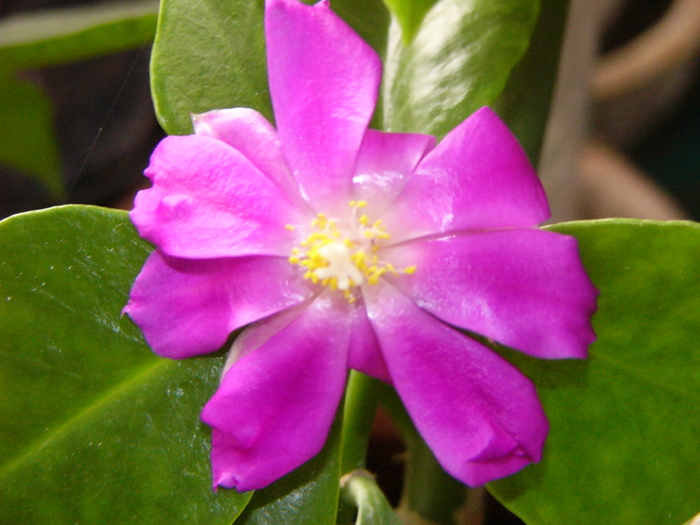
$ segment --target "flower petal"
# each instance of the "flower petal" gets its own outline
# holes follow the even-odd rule
[[[348,364],[350,368],[357,370],[367,375],[391,384],[391,379],[380,347],[373,329],[367,317],[367,313],[364,301],[361,297],[354,304],[354,310],[352,330],[352,336]]]
[[[365,135],[359,152],[355,174],[353,178],[355,199],[368,201],[368,207],[364,211],[371,217],[379,218],[384,211],[398,196],[420,160],[435,144],[435,137],[428,135],[401,133],[387,133],[368,129]]]
[[[418,430],[445,470],[468,485],[475,486],[509,475],[540,459],[548,428],[548,424],[532,383],[508,362],[479,343],[457,332],[425,312],[386,282],[374,287],[367,303],[369,317],[381,345],[395,387]]]
[[[463,229],[485,229],[534,226],[549,218],[550,214],[544,191],[524,151],[506,126],[490,108],[482,108],[450,132],[438,145],[423,158],[403,192],[385,215],[384,222],[394,241]]]
[[[290,203],[278,187],[266,177],[238,151],[221,141],[203,136],[192,135],[166,137],[155,150],[145,174],[152,180],[154,186],[138,193],[130,216],[142,237],[153,243],[162,251],[171,256],[189,258],[213,258],[260,254],[267,255],[288,255],[294,244],[294,234],[285,228],[285,224],[306,224],[309,219]]]
[[[223,141],[239,151],[266,176],[277,185],[290,200],[301,209],[306,209],[307,203],[302,199],[297,185],[290,172],[282,153],[280,141],[274,128],[263,115],[253,109],[245,108],[232,108],[228,109],[214,110],[202,114],[192,115],[194,129],[196,134],[207,136]]]
[[[203,421],[213,427],[212,442],[212,466],[215,486],[234,487],[240,491],[262,488],[301,465],[319,452],[324,444],[344,390],[347,373],[347,359],[350,340],[351,313],[346,305],[338,304],[343,298],[322,294],[309,305],[305,304],[253,325],[244,332],[248,341],[260,344],[257,348],[239,350],[241,358],[228,369],[217,392],[204,408],[202,414]],[[279,331],[270,334],[267,323],[273,323]]]
[[[352,197],[352,178],[357,154],[376,102],[381,74],[381,61],[375,52],[343,21],[331,11],[326,0],[312,6],[307,6],[297,0],[267,0],[265,25],[269,81],[277,128],[286,159],[304,195],[315,210],[330,213],[347,208],[347,203]]]
[[[306,300],[311,295],[308,286],[298,270],[281,257],[245,257],[228,259],[196,260],[167,258],[155,250],[146,262],[132,288],[129,301],[124,310],[142,330],[153,351],[162,356],[177,359],[208,353],[219,349],[234,330],[259,319]]]
[[[482,335],[536,357],[552,359],[586,357],[588,346],[596,339],[590,320],[596,309],[597,291],[586,274],[580,259],[575,238],[536,229],[515,229],[463,234],[436,239],[412,242],[382,251],[382,256],[396,265],[416,264],[417,268],[413,275],[401,275],[393,281],[400,290],[423,308],[449,323]]]

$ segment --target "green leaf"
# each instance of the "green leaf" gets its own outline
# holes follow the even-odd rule
[[[0,127],[3,131],[0,135],[0,163],[17,169],[39,180],[56,201],[63,199],[64,191],[61,177],[59,152],[53,129],[52,110],[51,102],[41,89],[29,82],[16,79],[13,74],[0,74]]]
[[[476,0],[468,2],[461,0],[440,0],[428,13],[413,41],[408,46],[403,43],[399,24],[392,23],[389,32],[383,87],[383,128],[392,131],[430,133],[440,138],[480,107],[491,104],[501,93],[512,70],[526,51],[538,14],[539,4],[538,0]]]
[[[380,56],[384,56],[386,51],[388,31],[390,20],[390,14],[382,0],[332,0],[330,4],[334,12],[338,15],[356,31],[362,39],[368,43]]]
[[[503,90],[511,71],[526,51],[538,14],[539,0],[472,1],[441,0],[428,13],[413,42],[407,46],[401,39],[402,30],[396,20],[390,24],[388,12],[380,0],[335,0],[331,5],[385,60],[384,82],[373,125],[391,131],[415,131],[442,136],[481,106],[493,103]],[[163,0],[152,60],[152,87],[156,110],[161,125],[170,134],[191,134],[190,114],[221,108],[240,106],[254,108],[273,120],[267,80],[263,25],[263,2],[236,0],[225,2],[190,0]],[[405,9],[394,2],[395,12],[410,13],[413,21],[421,9],[427,9],[433,0],[417,0],[413,8]],[[547,78],[553,78],[557,62],[547,64]],[[542,81],[530,75],[528,68],[525,82],[536,84]],[[511,114],[519,115],[511,108]]]
[[[402,30],[402,34],[403,40],[406,45],[410,44],[426,14],[438,0],[384,0],[386,5],[396,18]]]
[[[0,68],[12,70],[35,68],[65,63],[144,46],[152,40],[155,32],[158,0],[112,2],[95,5],[86,5],[14,15],[0,21]]]
[[[263,25],[263,0],[232,0],[224,2],[213,0],[162,0],[160,17],[152,55],[151,84],[156,112],[161,125],[168,134],[187,134],[192,132],[190,114],[231,107],[252,107],[271,120],[272,113],[267,80]]]
[[[541,10],[526,53],[511,73],[503,90],[491,106],[508,125],[528,154],[531,161],[537,165],[548,119],[557,73],[569,3],[569,0],[541,0]]]
[[[512,477],[490,484],[489,490],[530,525],[560,523],[604,523],[608,525],[643,523],[678,525],[700,511],[700,456],[698,449],[700,429],[700,225],[688,222],[660,222],[625,220],[606,220],[555,225],[547,228],[577,237],[586,269],[601,292],[594,324],[598,338],[590,350],[590,358],[584,361],[541,361],[510,352],[506,355],[535,382],[551,425],[543,461]]]
[[[3,248],[0,270],[0,446],[0,524],[99,524],[110,523],[171,524],[184,523],[230,524],[246,504],[251,495],[227,491],[212,492],[208,455],[210,432],[197,418],[202,406],[217,387],[222,358],[199,358],[177,362],[156,357],[145,344],[139,330],[121,313],[131,285],[151,248],[135,234],[126,213],[82,206],[69,206],[14,216],[0,223],[0,244]]]
[[[190,114],[231,107],[250,107],[262,113],[272,122],[273,116],[268,86],[263,25],[264,1],[233,0],[225,2],[190,0],[162,0],[160,17],[152,57],[152,91],[157,115],[162,127],[170,134],[187,134],[192,132]],[[381,54],[386,46],[386,33],[389,22],[388,13],[380,0],[334,0],[332,8]]]
[[[339,497],[342,408],[339,408],[334,424],[324,447],[318,455],[291,473],[266,488],[256,491],[248,506],[237,521],[235,525],[269,525],[273,524],[296,525],[335,525]]]
[[[350,500],[357,509],[357,518],[354,525],[401,525],[402,523],[371,475],[367,471],[361,470],[350,473],[344,478],[343,495]]]

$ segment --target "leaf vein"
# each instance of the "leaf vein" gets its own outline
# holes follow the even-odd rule
[[[171,366],[173,363],[165,359],[159,359],[154,363],[142,368],[131,377],[116,384],[94,399],[92,403],[84,407],[63,423],[43,435],[26,446],[24,451],[6,463],[0,470],[0,480],[5,478],[20,467],[35,454],[39,452],[47,446],[65,436],[76,423],[92,416],[96,411],[130,390],[138,388],[148,377],[153,375],[165,366]]]

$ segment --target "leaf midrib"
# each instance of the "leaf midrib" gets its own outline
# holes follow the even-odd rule
[[[592,351],[591,356],[608,364],[620,371],[642,383],[648,384],[674,395],[691,401],[700,402],[700,394],[694,395],[689,391],[674,388],[672,385],[662,382],[651,377],[637,369],[629,366],[623,362],[617,360],[608,355]]]
[[[141,368],[131,377],[116,384],[107,390],[92,403],[86,406],[67,420],[50,431],[48,435],[44,434],[41,438],[35,440],[26,446],[24,451],[6,463],[0,470],[0,480],[4,480],[9,475],[35,454],[70,432],[71,428],[78,423],[91,417],[97,410],[113,401],[118,397],[123,395],[143,384],[146,379],[165,367],[175,365],[171,360],[160,358],[154,363]]]

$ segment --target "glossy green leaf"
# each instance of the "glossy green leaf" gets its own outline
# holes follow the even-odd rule
[[[438,0],[384,0],[386,5],[396,18],[401,28],[403,41],[406,45],[410,44],[426,14]]]
[[[493,103],[501,93],[511,71],[526,51],[538,14],[539,0],[471,1],[441,0],[429,11],[412,43],[406,47],[402,40],[402,30],[398,22],[389,23],[389,14],[380,0],[335,0],[331,5],[385,60],[384,83],[373,125],[392,131],[418,131],[442,136],[481,106]],[[272,119],[265,63],[262,1],[163,0],[152,60],[152,87],[156,109],[161,124],[169,134],[191,133],[190,114],[220,108],[239,106],[252,107]],[[418,0],[410,13],[426,9],[433,0]],[[547,63],[547,78],[552,78],[557,64]],[[393,2],[395,12],[409,12],[398,3]],[[542,80],[530,75],[525,82],[537,84]]]
[[[248,506],[237,521],[235,525],[269,525],[273,524],[296,525],[335,525],[339,496],[342,409],[339,410],[325,446],[318,455],[291,473],[266,488],[256,491]]]
[[[388,29],[390,22],[390,15],[383,0],[331,0],[330,4],[333,11],[352,27],[382,58],[386,51]]]
[[[371,475],[366,471],[353,471],[343,479],[343,494],[357,509],[357,517],[354,525],[401,525],[402,523]]]
[[[700,267],[700,225],[695,223],[607,220],[553,225],[550,229],[576,236],[586,268],[600,292],[594,323],[598,339],[586,361],[542,361],[507,352],[507,356],[536,383],[551,425],[543,461],[510,478],[490,484],[489,489],[528,524],[581,523],[678,525],[700,512]]]
[[[193,0],[162,0],[160,17],[152,57],[152,91],[157,115],[162,127],[170,134],[187,134],[192,132],[190,114],[231,107],[247,107],[254,108],[273,121],[267,78],[263,22],[264,14],[264,0],[231,0],[226,2]],[[381,54],[385,46],[389,15],[380,0],[336,0],[331,4],[334,10]]]
[[[519,140],[532,162],[537,165],[550,111],[550,106],[556,81],[561,48],[570,0],[541,0],[540,14],[530,40],[530,44],[524,56],[512,71],[505,86],[497,99],[489,105],[508,123],[509,127]]]
[[[538,15],[539,5],[538,0],[504,0],[496,2],[489,0],[440,0],[428,13],[410,46],[403,43],[399,23],[392,22],[389,32],[383,84],[383,128],[387,130],[429,133],[441,137],[481,106],[489,105],[500,95],[512,70],[526,51]]]
[[[132,523],[153,525],[187,523],[230,524],[248,502],[250,495],[223,490],[212,492],[208,455],[210,432],[197,417],[202,406],[217,387],[222,358],[199,358],[177,362],[156,357],[145,344],[139,330],[121,313],[131,285],[151,248],[137,236],[125,213],[84,206],[71,206],[13,216],[0,223],[0,366],[0,521],[1,525],[33,524],[79,524]]]
[[[162,127],[170,134],[185,134],[193,132],[189,115],[215,109],[241,106],[255,108],[271,120],[272,114],[267,81],[263,26],[263,0],[232,0],[224,2],[216,0],[162,0],[157,33],[152,54],[151,83],[156,112]]]
[[[61,176],[59,151],[53,129],[52,110],[51,102],[41,89],[30,82],[16,79],[11,73],[0,74],[0,130],[0,163],[18,170],[41,181],[52,197],[57,200],[63,198],[64,192]]]
[[[139,1],[124,1],[47,10],[15,15],[0,21],[0,68],[12,70],[34,68],[64,63],[135,48],[148,44],[154,37],[158,7],[158,0],[143,0]]]

